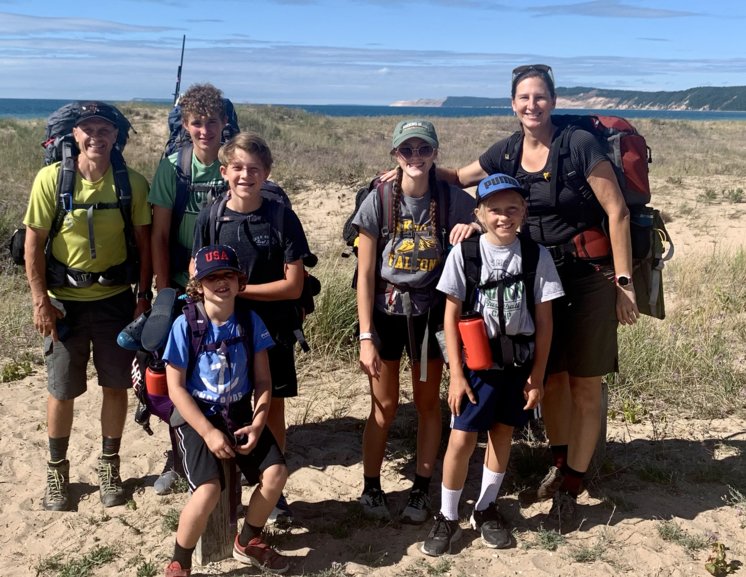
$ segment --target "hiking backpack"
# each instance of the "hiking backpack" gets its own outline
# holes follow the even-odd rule
[[[320,281],[305,269],[315,267],[318,261],[317,256],[311,253],[303,258],[304,272],[303,288],[300,297],[294,303],[297,320],[293,329],[293,334],[304,352],[309,352],[310,348],[303,332],[302,323],[306,316],[315,310],[314,297],[320,293],[321,287]],[[278,185],[271,181],[266,181],[262,186],[262,197],[268,201],[270,236],[275,235],[279,240],[280,246],[284,245],[284,226],[285,210],[291,209],[290,202],[284,190]],[[210,238],[209,245],[219,244],[221,225],[234,219],[224,214],[230,196],[230,191],[213,201],[209,208],[209,217],[208,222]],[[253,222],[249,219],[246,224],[251,227]]]
[[[376,192],[381,209],[381,226],[379,231],[377,253],[381,253],[383,249],[394,233],[393,181],[381,182],[380,174],[370,180],[367,186],[359,187],[355,197],[355,207],[343,226],[342,237],[347,246],[340,256],[347,258],[352,254],[357,255],[358,229],[352,223],[362,204],[371,192]],[[441,249],[444,253],[448,245],[448,218],[450,207],[450,192],[448,183],[439,179],[435,198],[438,209],[438,230],[436,236]],[[352,289],[357,287],[357,269],[353,272]]]
[[[525,288],[524,296],[529,313],[535,324],[535,301],[534,288],[540,253],[539,245],[526,235],[518,234],[521,250],[521,272],[513,275],[506,275],[498,280],[493,280],[482,283],[481,278],[482,261],[480,249],[480,235],[475,235],[463,240],[461,244],[464,263],[464,273],[466,281],[466,293],[463,303],[462,318],[476,314],[474,308],[476,304],[478,290],[507,288],[522,281]],[[500,336],[489,340],[493,358],[500,366],[513,365],[516,357],[514,346],[535,341],[534,335],[506,335],[506,325],[503,300],[504,292],[498,289],[498,321],[500,329]]]
[[[573,166],[570,160],[570,139],[575,130],[582,129],[594,135],[604,151],[613,168],[622,194],[630,212],[630,230],[633,253],[633,285],[635,289],[638,307],[641,313],[661,319],[665,316],[662,282],[663,263],[673,257],[674,247],[659,211],[647,205],[651,199],[648,164],[652,163],[652,153],[644,138],[629,121],[621,117],[592,115],[552,115],[552,121],[562,132],[552,141],[549,166],[550,196],[552,207],[556,208],[563,182],[589,202],[597,202],[584,174]],[[604,221],[598,226],[581,232],[563,246],[554,247],[560,251],[569,252],[582,259],[601,259],[610,257],[611,247]],[[516,175],[519,167],[523,135],[520,130],[510,136],[500,164],[501,171],[512,176]]]
[[[55,198],[56,211],[45,247],[47,267],[47,287],[52,288],[80,284],[103,277],[109,284],[133,284],[139,281],[139,254],[136,246],[132,221],[132,191],[126,164],[122,155],[132,127],[127,118],[112,104],[75,101],[63,106],[51,114],[48,119],[43,144],[45,166],[60,161]],[[125,262],[98,273],[91,273],[69,269],[52,256],[52,241],[59,232],[67,214],[75,209],[88,209],[89,249],[91,260],[96,258],[95,240],[93,234],[92,210],[119,208],[123,220],[127,256]],[[118,131],[117,140],[111,152],[111,162],[117,198],[115,203],[76,203],[73,196],[76,176],[76,161],[79,151],[71,132],[80,116],[82,106],[106,107],[115,118]],[[14,262],[19,265],[25,265],[24,247],[26,227],[20,227],[12,235],[9,248]]]

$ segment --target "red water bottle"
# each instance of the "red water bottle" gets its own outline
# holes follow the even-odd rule
[[[145,383],[148,394],[153,395],[168,396],[168,389],[165,368],[163,361],[153,361],[148,364],[145,373]]]
[[[472,370],[488,370],[492,365],[492,354],[486,330],[486,326],[480,313],[472,313],[464,316],[459,320],[458,327],[463,345],[465,361],[467,367]]]

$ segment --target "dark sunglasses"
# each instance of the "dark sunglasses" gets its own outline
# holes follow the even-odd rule
[[[554,85],[554,78],[552,69],[550,66],[542,64],[532,64],[530,65],[524,65],[514,68],[512,72],[512,83],[515,84],[517,80],[529,73],[535,71],[548,77]]]
[[[432,156],[434,152],[434,148],[429,145],[423,145],[418,148],[414,148],[410,146],[401,146],[396,149],[396,151],[400,156],[406,160],[412,159],[415,155],[421,158],[428,158]]]

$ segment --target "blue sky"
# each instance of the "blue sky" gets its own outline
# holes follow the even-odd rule
[[[187,34],[182,89],[194,82],[211,81],[237,102],[387,104],[396,100],[468,95],[502,97],[509,95],[510,72],[515,65],[540,62],[553,66],[558,86],[586,86],[642,90],[678,90],[692,87],[746,85],[746,2],[735,0],[707,2],[688,0],[524,0],[520,2],[503,0],[102,0],[0,0],[0,98],[98,98],[103,99],[168,98],[173,91],[182,35]]]

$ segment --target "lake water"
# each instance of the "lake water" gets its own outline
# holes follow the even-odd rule
[[[457,107],[449,108],[427,107],[400,107],[357,105],[280,105],[304,110],[312,113],[333,116],[382,116],[415,117],[421,116],[440,117],[507,116],[512,116],[512,110],[508,108],[480,107]],[[622,116],[630,118],[646,118],[700,120],[746,120],[746,111],[690,111],[668,110],[581,110],[577,109],[569,110],[557,109],[557,113],[592,113]],[[56,109],[69,102],[69,100],[31,99],[14,99],[0,98],[0,117],[25,119],[32,118],[45,118]]]

